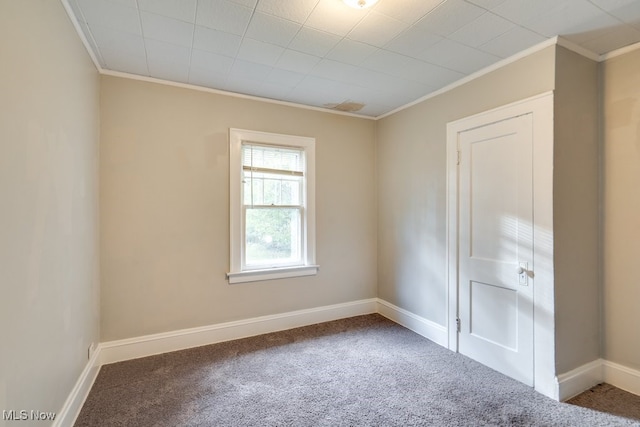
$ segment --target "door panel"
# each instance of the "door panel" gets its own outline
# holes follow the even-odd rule
[[[469,256],[474,259],[483,259],[497,261],[510,261],[515,262],[517,258],[517,243],[513,238],[513,223],[509,220],[517,215],[517,200],[504,195],[517,194],[517,181],[503,178],[517,175],[517,163],[509,160],[515,158],[517,148],[512,139],[512,135],[505,135],[500,137],[474,142],[469,147],[471,153],[470,202],[471,214]],[[496,236],[504,236],[504,239],[496,239]],[[499,216],[494,213],[500,212]],[[474,227],[474,223],[479,226]]]
[[[531,115],[523,115],[458,133],[458,141],[461,158],[459,169],[459,312],[461,328],[458,338],[460,352],[529,385],[533,385],[533,280],[529,272],[533,269],[532,236],[533,211],[532,200],[532,128]],[[521,264],[526,270],[521,275],[519,271]]]
[[[503,287],[472,281],[470,292],[470,305],[471,309],[469,323],[469,330],[473,336],[508,349],[517,351],[517,307],[517,292]]]

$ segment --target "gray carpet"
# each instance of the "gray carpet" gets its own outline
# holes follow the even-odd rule
[[[482,426],[640,426],[640,422],[568,404],[558,403],[537,393],[530,388],[458,354],[453,353],[378,315],[368,315],[239,340],[103,366],[75,425],[80,426]]]

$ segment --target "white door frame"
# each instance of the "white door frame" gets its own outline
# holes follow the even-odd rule
[[[528,113],[533,114],[533,246],[535,271],[534,304],[534,386],[535,390],[558,401],[559,396],[558,387],[555,374],[555,341],[554,300],[553,249],[553,91],[488,111],[447,123],[447,247],[448,349],[458,352],[458,336],[456,320],[458,316],[458,187],[458,133]]]

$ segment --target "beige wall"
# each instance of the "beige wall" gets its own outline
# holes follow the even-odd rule
[[[609,60],[602,64],[601,73],[603,128],[603,266],[604,358],[636,370],[640,369],[640,312],[639,308],[640,286],[636,268],[640,259],[640,49]]]
[[[556,58],[556,89],[554,95],[554,192],[553,196],[554,246],[554,261],[556,372],[563,373],[598,359],[601,353],[600,347],[599,224],[599,178],[598,63],[558,46]]]
[[[20,410],[59,411],[86,364],[88,345],[99,342],[98,202],[99,80],[98,74],[59,1],[43,0],[16,1],[2,0],[0,6],[0,200],[0,384],[0,410]]]
[[[379,220],[378,265],[378,293],[381,298],[438,324],[446,325],[447,291],[446,274],[446,124],[451,121],[554,89],[555,47],[549,47],[443,94],[378,121],[378,210]]]
[[[102,341],[119,339],[376,297],[375,128],[374,121],[132,80],[102,76],[101,203]],[[225,277],[229,267],[229,184],[228,131],[231,127],[270,132],[316,137],[317,261],[321,268],[318,276],[229,285]]]

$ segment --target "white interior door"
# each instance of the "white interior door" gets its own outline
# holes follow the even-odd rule
[[[458,282],[459,352],[526,384],[533,386],[534,379],[533,316],[533,227],[532,114],[527,114],[458,132],[459,163]]]

